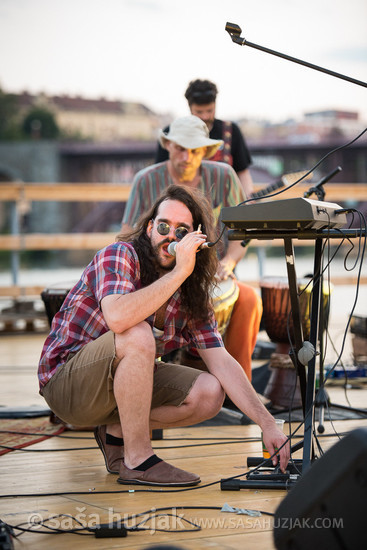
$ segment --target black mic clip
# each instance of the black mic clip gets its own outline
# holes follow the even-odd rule
[[[336,168],[317,183],[316,186],[309,188],[304,194],[304,198],[308,198],[309,197],[314,193],[315,193],[318,199],[318,200],[323,201],[325,197],[325,191],[323,187],[323,185],[331,179],[338,173],[343,169],[339,166]]]
[[[309,191],[304,192],[304,198],[309,198],[314,192],[319,201],[323,201],[325,197],[325,191],[323,187],[321,186],[319,187],[312,187],[307,190]]]

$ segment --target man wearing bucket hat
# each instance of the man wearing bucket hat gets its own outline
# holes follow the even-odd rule
[[[228,206],[234,206],[246,198],[237,176],[232,167],[227,164],[206,160],[212,157],[222,144],[221,140],[211,139],[205,122],[193,115],[174,120],[168,132],[160,131],[159,140],[169,153],[169,160],[146,168],[137,173],[134,179],[130,195],[124,211],[122,232],[126,231],[134,225],[142,214],[148,210],[162,192],[172,183],[197,189],[202,192],[211,204],[219,235],[222,228],[219,219],[221,208]],[[224,338],[226,349],[238,362],[251,380],[251,358],[259,329],[262,312],[262,302],[255,289],[236,280],[239,291]],[[217,278],[221,281],[233,276],[233,271],[238,262],[244,257],[245,250],[238,241],[228,241],[225,234],[223,240],[217,247],[219,262]]]
[[[210,160],[224,162],[231,164],[238,176],[242,186],[247,196],[251,196],[253,192],[253,183],[249,167],[251,165],[252,159],[245,140],[238,125],[233,122],[215,118],[216,108],[216,99],[218,92],[217,86],[212,82],[208,80],[195,79],[190,82],[185,92],[191,114],[197,116],[207,124],[210,138],[215,139],[221,139],[225,142]],[[155,161],[157,163],[167,160],[168,156],[167,150],[159,144],[157,150]],[[163,130],[168,133],[169,126]]]

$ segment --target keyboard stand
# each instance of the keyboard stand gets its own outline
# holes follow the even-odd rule
[[[277,465],[273,473],[261,475],[261,470],[248,474],[247,480],[243,481],[236,479],[221,479],[221,490],[258,489],[263,488],[288,490],[296,483],[300,476],[310,468],[315,458],[314,442],[312,433],[314,419],[315,399],[316,361],[319,333],[320,308],[322,292],[322,252],[324,239],[336,238],[340,239],[366,237],[366,231],[357,229],[337,230],[287,230],[283,231],[261,230],[236,230],[228,230],[228,240],[241,240],[254,239],[265,240],[282,238],[284,242],[284,248],[288,278],[294,334],[294,343],[291,349],[290,355],[300,381],[300,387],[304,420],[304,434],[303,441],[292,447],[291,452],[303,447],[303,454],[302,461],[291,460],[288,465],[287,474],[281,473]],[[309,340],[316,352],[306,367],[299,359],[298,352],[303,346],[303,332],[300,311],[297,282],[293,239],[309,239],[315,242],[314,254],[313,285],[311,306],[310,333]],[[255,458],[256,465],[262,464],[265,460],[262,458]],[[263,464],[268,468],[274,468],[269,461]]]

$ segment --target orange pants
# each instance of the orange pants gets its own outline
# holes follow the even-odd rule
[[[252,354],[255,347],[260,325],[263,307],[262,306],[262,301],[255,289],[241,282],[236,281],[239,287],[239,296],[234,306],[229,325],[224,336],[224,342],[227,350],[238,362],[242,366],[250,381],[252,380],[251,360]]]

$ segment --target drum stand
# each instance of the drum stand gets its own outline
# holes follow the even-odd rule
[[[261,457],[248,459],[248,466],[256,466],[260,465],[275,469],[273,473],[265,474],[258,470],[253,473],[248,473],[245,481],[234,479],[221,479],[221,490],[238,490],[242,488],[263,489],[288,489],[297,482],[300,476],[308,470],[315,459],[315,453],[313,435],[314,414],[316,405],[320,406],[320,413],[322,420],[327,397],[325,390],[319,393],[319,398],[315,399],[316,363],[316,355],[320,356],[320,383],[323,383],[322,356],[317,350],[320,334],[319,330],[322,292],[322,258],[323,240],[333,238],[356,238],[364,235],[363,230],[335,230],[331,229],[321,230],[288,230],[282,231],[262,230],[229,230],[228,235],[230,240],[258,239],[263,240],[282,238],[284,242],[284,248],[287,268],[294,333],[294,344],[291,349],[290,355],[299,378],[304,419],[304,436],[301,442],[291,448],[291,453],[303,448],[303,460],[291,460],[288,465],[286,474],[281,473],[278,466],[274,467],[270,460],[265,460]],[[298,239],[315,241],[314,258],[313,287],[311,305],[310,334],[309,343],[305,346],[300,312],[293,242],[294,238]],[[314,351],[312,358],[306,363],[303,358],[302,350],[312,346]]]

